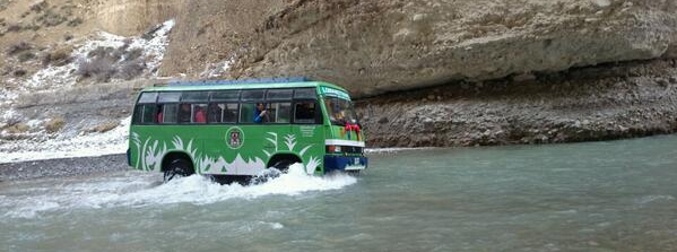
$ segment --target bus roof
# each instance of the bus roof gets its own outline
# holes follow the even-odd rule
[[[165,86],[159,86],[147,87],[142,90],[142,92],[155,91],[180,91],[219,90],[242,89],[271,88],[296,88],[313,87],[326,86],[347,92],[344,88],[327,82],[302,79],[248,79],[239,81],[219,80],[191,81],[173,82],[169,83]]]

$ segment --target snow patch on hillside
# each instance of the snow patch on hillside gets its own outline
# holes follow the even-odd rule
[[[100,32],[87,38],[70,41],[73,49],[70,55],[73,60],[69,63],[62,66],[49,66],[24,79],[20,78],[12,78],[7,81],[9,85],[0,85],[0,106],[7,106],[8,110],[0,111],[0,129],[20,123],[27,126],[27,131],[17,135],[4,130],[0,131],[0,163],[15,162],[56,158],[94,156],[124,153],[127,147],[128,131],[130,118],[124,119],[118,127],[105,133],[80,133],[75,136],[71,134],[50,134],[44,130],[45,119],[36,118],[28,121],[23,115],[9,106],[24,93],[46,90],[56,90],[75,86],[78,81],[78,69],[81,62],[89,60],[90,52],[104,48],[118,49],[124,47],[127,51],[139,49],[141,55],[137,58],[143,62],[145,67],[139,78],[158,78],[157,71],[164,57],[168,43],[168,36],[175,24],[175,20],[169,20],[151,30],[142,36],[130,37],[123,37],[104,32]],[[121,80],[114,77],[109,81],[116,82]],[[122,55],[119,61],[124,61],[126,56]]]
[[[100,32],[80,42],[73,42],[75,47],[70,56],[74,59],[71,63],[61,66],[50,66],[40,70],[27,79],[19,88],[22,92],[54,89],[74,86],[78,79],[77,73],[80,62],[88,60],[88,54],[100,47],[120,48],[127,44],[128,50],[141,49],[143,59],[146,65],[146,67],[141,77],[157,77],[157,70],[164,57],[168,43],[168,36],[175,24],[175,20],[169,20],[160,25],[150,33],[143,36],[129,37],[124,37],[104,32]],[[10,100],[17,98],[17,93],[7,90],[0,90],[0,98]],[[113,78],[111,81],[120,81],[122,80]]]
[[[28,139],[12,141],[0,144],[0,163],[5,163],[60,158],[98,156],[125,153],[128,143],[128,131],[131,117],[122,120],[119,126],[114,129],[104,133],[91,133],[82,135],[75,137],[58,136],[42,138],[39,137]]]

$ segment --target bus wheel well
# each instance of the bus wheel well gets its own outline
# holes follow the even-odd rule
[[[272,167],[284,172],[288,170],[289,166],[295,163],[302,163],[302,161],[297,155],[291,154],[277,154],[273,156],[272,156],[268,163],[266,167]]]
[[[176,160],[183,160],[189,163],[189,169],[190,170],[186,171],[189,175],[195,174],[194,167],[192,160],[187,154],[180,152],[170,152],[163,158],[161,172],[165,172],[168,167]]]

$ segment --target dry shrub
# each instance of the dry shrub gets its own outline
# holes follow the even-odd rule
[[[7,48],[6,53],[9,55],[13,55],[22,52],[27,51],[32,49],[33,47],[32,45],[24,41],[21,41],[21,42],[11,45]]]
[[[49,9],[45,11],[43,15],[39,16],[36,20],[40,23],[47,27],[57,26],[58,25],[62,23],[67,21],[67,18],[58,13],[53,11]]]
[[[0,11],[2,11],[6,9],[10,3],[12,1],[8,0],[0,0]]]
[[[14,133],[12,134],[21,133],[29,132],[30,128],[27,124],[23,123],[19,123],[15,124],[4,129],[9,133]]]
[[[72,49],[71,47],[64,47],[62,48],[56,49],[55,51],[44,54],[42,61],[43,66],[45,67],[51,64],[55,66],[62,66],[71,63],[72,61],[71,53]]]
[[[126,43],[118,48],[108,47],[99,47],[91,51],[87,55],[87,59],[80,61],[78,67],[76,74],[84,78],[94,77],[98,82],[107,82],[113,77],[121,79],[129,80],[142,74],[146,67],[146,63],[142,60],[143,50],[138,48],[127,50],[130,44]]]
[[[18,24],[10,24],[7,28],[7,32],[18,32],[22,30],[22,26]]]
[[[15,77],[22,77],[26,75],[28,73],[27,70],[23,69],[17,69],[13,71],[12,74]]]
[[[30,10],[36,12],[40,12],[47,8],[48,6],[47,2],[44,0],[42,0],[34,3],[30,6]]]
[[[143,54],[143,49],[139,48],[135,48],[128,51],[127,51],[123,54],[125,62],[126,61],[133,61],[140,58]]]
[[[65,119],[62,117],[55,117],[44,123],[45,130],[49,133],[54,133],[60,131],[65,125]]]
[[[87,56],[89,58],[99,58],[110,57],[110,55],[115,49],[112,47],[108,47],[100,46],[96,48],[88,53]]]
[[[79,17],[77,17],[68,21],[67,26],[71,27],[75,27],[78,26],[83,23],[83,19]]]
[[[33,59],[37,56],[32,52],[30,51],[25,51],[18,55],[18,57],[17,57],[20,62],[25,62]]]
[[[144,63],[140,61],[130,61],[132,62],[127,62],[122,65],[119,70],[116,76],[121,79],[128,80],[130,80],[142,74],[144,69],[145,69],[145,63]]]
[[[114,62],[110,59],[106,57],[98,57],[88,60],[84,60],[80,61],[76,74],[80,76],[85,78],[94,77],[97,81],[104,82],[108,81],[116,72],[116,70],[114,66]]]
[[[117,127],[120,123],[117,121],[109,121],[97,126],[92,129],[92,132],[96,132],[101,133],[107,132]]]

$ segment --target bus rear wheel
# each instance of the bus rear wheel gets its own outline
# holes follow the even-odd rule
[[[164,176],[163,178],[164,182],[167,182],[175,178],[180,177],[184,177],[189,176],[191,175],[190,171],[192,171],[192,165],[187,161],[183,159],[175,159],[168,165],[164,172]]]

